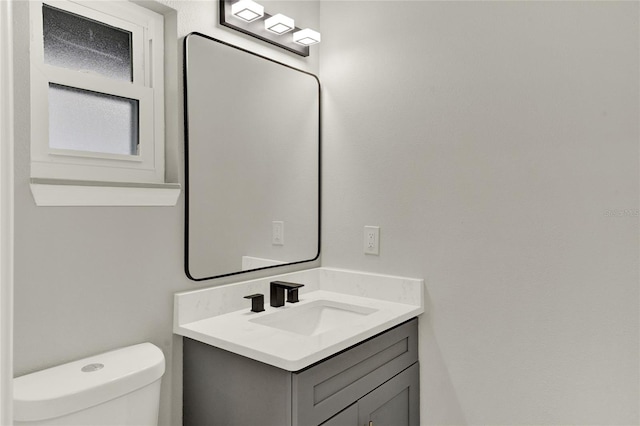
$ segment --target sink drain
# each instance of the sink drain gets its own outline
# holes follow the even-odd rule
[[[89,364],[82,367],[81,371],[84,372],[93,372],[102,369],[104,366],[104,364],[98,363],[92,363],[94,364]]]

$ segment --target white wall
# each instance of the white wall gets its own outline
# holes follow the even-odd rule
[[[427,281],[429,313],[421,320],[422,422],[431,424],[638,424],[639,294],[638,184],[639,160],[639,10],[637,2],[340,2],[322,2],[321,78],[324,89],[324,182],[323,265],[422,277]],[[381,256],[362,255],[363,225],[381,225]]]
[[[27,2],[15,2],[15,90],[16,96],[15,217],[15,376],[20,375],[122,346],[149,341],[161,347],[167,359],[167,369],[163,381],[160,416],[160,425],[181,425],[181,339],[172,335],[173,296],[175,292],[225,283],[231,279],[196,283],[188,280],[183,271],[183,198],[173,207],[124,207],[116,208],[94,207],[36,207],[29,189],[29,137],[28,23]],[[191,31],[199,31],[314,73],[318,71],[318,52],[305,59],[219,26],[216,2],[163,0],[161,4],[144,1],[136,2],[166,14],[166,23],[173,46],[167,47],[167,77],[174,84],[167,89],[167,176],[169,180],[183,182],[182,74],[182,38]],[[314,28],[318,26],[319,4],[316,0],[278,3],[264,2],[267,11],[277,8]],[[317,262],[283,270],[287,271],[313,266]],[[248,274],[247,278],[268,275],[264,273]]]
[[[12,61],[13,56],[12,45],[12,3],[3,1],[0,5],[0,425],[10,424],[12,416],[12,401],[13,353],[12,349],[13,333],[13,156],[13,84]]]

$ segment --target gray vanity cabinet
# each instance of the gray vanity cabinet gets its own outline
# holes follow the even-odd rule
[[[417,348],[417,319],[413,319],[300,371],[290,372],[186,338],[184,339],[183,422],[185,426],[230,425],[245,426],[363,426],[411,426],[419,424],[419,372]]]

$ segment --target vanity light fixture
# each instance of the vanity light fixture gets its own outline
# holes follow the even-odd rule
[[[279,35],[289,32],[295,28],[295,24],[293,19],[286,16],[282,14],[277,14],[265,20],[265,28],[266,30]]]
[[[308,29],[302,30],[296,27],[294,19],[279,13],[272,15],[266,12],[263,6],[251,0],[219,0],[219,16],[221,25],[241,32],[294,53],[305,57],[309,56],[310,45],[320,42],[320,34],[314,30]],[[289,32],[299,35],[291,38]]]
[[[293,41],[301,45],[307,46],[321,42],[321,34],[318,32],[308,28],[302,30],[298,31],[293,34]]]
[[[258,20],[264,16],[264,7],[261,5],[251,0],[240,0],[232,5],[232,15],[246,22],[252,22]]]

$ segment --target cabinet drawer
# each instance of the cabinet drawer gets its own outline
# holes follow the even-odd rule
[[[293,415],[293,423],[301,426],[318,425],[411,365],[418,360],[417,341],[417,318],[409,321],[383,333],[309,368],[292,375]]]

